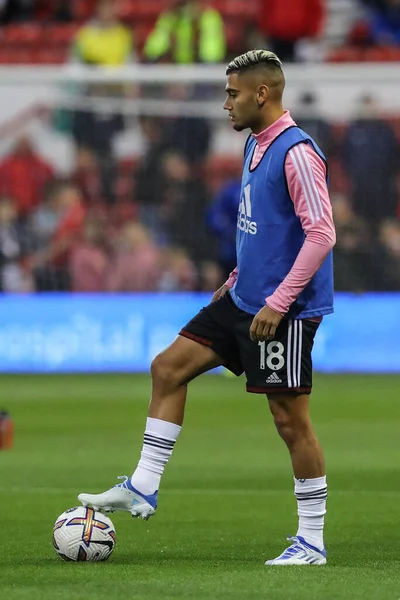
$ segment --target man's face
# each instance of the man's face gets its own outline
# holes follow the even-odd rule
[[[115,18],[115,11],[113,3],[109,0],[103,0],[98,3],[97,13],[98,19],[106,24],[109,24],[113,22]]]
[[[253,79],[249,76],[239,76],[236,72],[227,76],[227,84],[225,88],[227,96],[223,109],[228,111],[233,127],[237,132],[253,126],[257,121],[259,117],[259,106],[257,102],[257,87],[254,83]]]

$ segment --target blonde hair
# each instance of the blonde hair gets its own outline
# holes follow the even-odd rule
[[[271,51],[259,49],[252,50],[238,56],[229,63],[226,69],[226,75],[237,72],[240,72],[260,66],[265,66],[277,69],[282,70],[282,63],[276,54]]]

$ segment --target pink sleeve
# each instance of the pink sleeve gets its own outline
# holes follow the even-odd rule
[[[228,279],[227,280],[224,285],[230,289],[231,289],[236,281],[238,274],[238,267],[236,267],[230,274]]]
[[[290,307],[312,278],[334,245],[336,240],[332,211],[326,180],[326,168],[324,162],[309,144],[299,144],[290,150],[286,158],[285,169],[289,192],[294,205],[295,213],[299,218],[306,236],[304,243],[289,273],[272,295],[265,299],[270,308],[281,314],[286,314]]]

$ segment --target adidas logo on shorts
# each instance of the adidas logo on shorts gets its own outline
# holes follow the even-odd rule
[[[282,382],[282,381],[279,377],[274,371],[266,380],[266,383],[275,384],[281,384]]]

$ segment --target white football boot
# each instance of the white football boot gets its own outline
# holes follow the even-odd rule
[[[300,536],[292,537],[288,536],[288,540],[293,542],[291,546],[286,549],[282,554],[275,559],[266,561],[265,565],[269,566],[282,565],[325,565],[327,561],[326,558],[326,549],[320,550],[306,542],[304,538]]]
[[[78,499],[84,507],[91,506],[93,509],[105,512],[113,512],[118,511],[129,512],[133,517],[137,517],[146,520],[155,513],[157,506],[157,502],[158,490],[150,495],[146,495],[142,494],[132,486],[130,479],[126,476],[122,476],[117,479],[124,479],[123,482],[100,494],[89,494],[83,493],[79,494]]]

